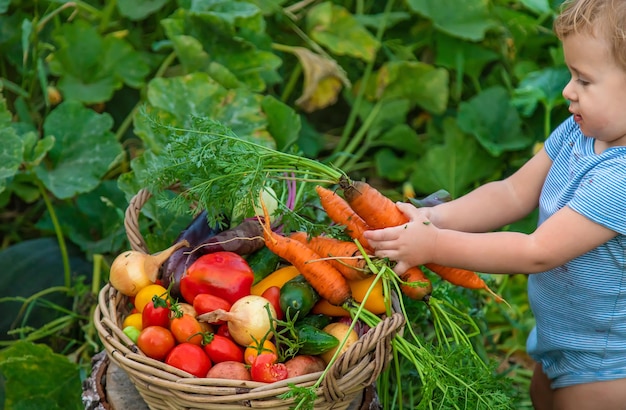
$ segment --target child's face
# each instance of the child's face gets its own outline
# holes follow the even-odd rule
[[[569,109],[584,134],[605,143],[599,144],[602,150],[607,147],[626,145],[626,71],[615,62],[611,55],[608,43],[601,36],[595,37],[588,34],[571,34],[563,40],[564,55],[572,77],[563,91],[563,95],[570,103]]]

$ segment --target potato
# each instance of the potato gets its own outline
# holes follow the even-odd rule
[[[288,378],[290,378],[308,374],[317,372],[325,370],[326,364],[323,359],[317,356],[307,355],[298,355],[285,362],[287,368],[288,374]]]
[[[206,377],[211,378],[228,379],[249,381],[251,378],[250,372],[246,365],[242,362],[230,361],[216,363],[209,371]]]
[[[358,334],[353,330],[355,329],[350,330],[350,325],[340,322],[335,322],[326,326],[323,330],[328,333],[334,336],[339,340],[341,345],[342,340],[348,335],[347,339],[341,350],[342,355],[352,344],[356,342],[359,338]],[[334,355],[336,350],[340,346],[338,346],[327,351],[320,355],[320,356],[327,365]]]

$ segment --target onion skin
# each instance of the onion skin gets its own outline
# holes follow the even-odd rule
[[[243,297],[235,302],[229,312],[221,309],[197,316],[197,320],[213,323],[222,320],[227,322],[229,332],[231,336],[236,342],[242,346],[247,346],[257,342],[264,338],[272,338],[270,318],[266,306],[267,304],[272,319],[276,320],[276,312],[273,306],[266,298],[255,295],[249,295]]]
[[[173,252],[182,247],[189,246],[188,242],[185,240],[175,244],[163,251],[155,254],[146,254],[142,252],[132,250],[124,252],[116,257],[111,266],[109,280],[112,286],[121,293],[127,296],[133,297],[144,287],[154,283],[158,277],[159,269],[164,262],[170,257]]]

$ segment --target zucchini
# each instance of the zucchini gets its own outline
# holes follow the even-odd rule
[[[310,355],[319,355],[339,345],[339,339],[329,333],[308,324],[300,324],[295,327],[297,334],[297,338],[300,345],[299,354]]]
[[[299,318],[306,316],[311,310],[315,304],[319,299],[319,295],[300,273],[296,277],[284,283],[284,284],[281,288],[279,302],[281,308],[284,313],[286,318],[291,319],[298,317]]]
[[[275,271],[278,265],[280,258],[265,246],[264,247],[256,251],[247,257],[247,261],[254,273],[253,285],[254,285]]]

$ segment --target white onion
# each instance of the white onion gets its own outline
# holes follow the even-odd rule
[[[233,339],[239,344],[243,346],[247,346],[262,340],[264,337],[268,339],[272,337],[270,314],[274,321],[276,318],[276,312],[273,306],[266,298],[255,295],[247,295],[234,302],[229,311],[218,309],[212,312],[206,313],[198,316],[197,319],[211,323],[222,320],[227,322],[229,332]],[[266,307],[267,305],[269,309],[269,315]]]

